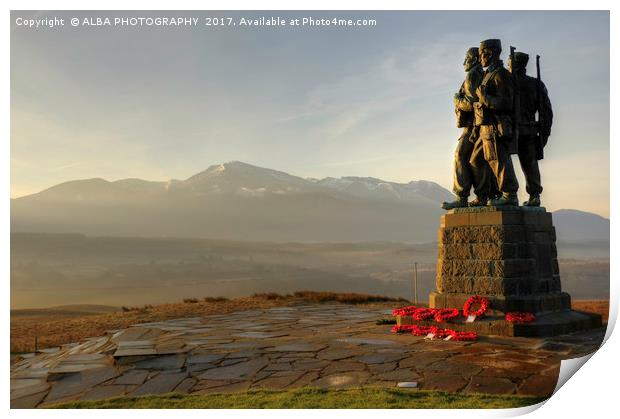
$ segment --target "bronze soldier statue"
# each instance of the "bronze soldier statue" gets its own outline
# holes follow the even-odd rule
[[[454,159],[454,174],[453,191],[457,198],[454,202],[443,202],[442,208],[447,210],[461,207],[486,205],[490,193],[491,183],[495,182],[493,175],[488,165],[483,159],[475,164],[471,164],[470,160],[476,139],[476,133],[474,129],[474,111],[473,104],[477,101],[476,90],[482,82],[483,71],[479,61],[478,47],[472,47],[467,50],[463,65],[466,72],[466,76],[459,90],[454,96],[454,101],[457,123],[457,127],[463,128],[456,147]],[[473,186],[476,199],[468,204],[468,197]]]
[[[484,157],[496,178],[501,196],[496,199],[490,199],[487,205],[498,206],[510,205],[519,206],[517,192],[519,187],[510,155],[517,153],[513,121],[513,106],[514,92],[512,75],[503,65],[500,55],[502,50],[500,39],[490,39],[481,42],[479,50],[480,62],[485,69],[482,81],[476,92],[479,101],[474,104],[474,123],[479,131],[479,136],[472,152],[471,162],[476,162],[481,153]]]
[[[536,78],[526,75],[526,67],[529,60],[528,54],[516,52],[513,59],[508,61],[508,67],[516,81],[519,98],[519,130],[518,153],[520,164],[525,176],[526,188],[529,198],[523,205],[528,206],[540,206],[540,195],[543,190],[538,162],[543,156],[543,149],[550,134],[553,116],[551,104],[546,87],[543,82]],[[538,113],[538,121],[536,121],[536,113]]]

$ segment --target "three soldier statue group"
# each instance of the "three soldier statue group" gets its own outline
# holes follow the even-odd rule
[[[458,198],[452,202],[444,202],[441,208],[452,209],[461,207],[490,205],[495,206],[519,206],[517,195],[519,186],[512,162],[511,154],[517,154],[526,179],[526,187],[529,197],[523,206],[540,206],[540,196],[542,189],[538,160],[543,159],[543,149],[550,134],[553,114],[546,87],[540,79],[539,55],[537,58],[537,79],[525,74],[529,56],[524,53],[511,51],[507,70],[500,58],[502,48],[500,39],[490,39],[481,42],[479,47],[467,50],[464,65],[466,76],[454,99],[458,127],[463,129],[456,148],[454,172],[454,192]],[[467,201],[472,188],[476,196],[472,202]]]

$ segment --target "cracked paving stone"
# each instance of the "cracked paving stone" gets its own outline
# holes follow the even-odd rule
[[[355,371],[355,372],[336,374],[324,376],[312,382],[312,385],[320,388],[340,388],[361,387],[371,375],[367,372],[363,371]]]
[[[256,331],[252,331],[250,332],[246,332],[234,334],[233,336],[238,337],[252,338],[259,339],[270,339],[274,338],[287,336],[289,334],[283,332],[279,333],[275,333]]]
[[[465,377],[475,375],[481,372],[483,368],[481,366],[477,365],[459,362],[455,362],[447,360],[449,361],[435,363],[429,366],[424,369],[425,371],[436,372],[442,372],[452,374],[459,374]]]
[[[113,367],[107,367],[96,370],[91,370],[75,374],[71,374],[66,377],[64,377],[54,383],[45,400],[46,403],[62,399],[79,394],[89,388],[107,381],[118,376],[118,371]]]
[[[223,359],[227,355],[222,353],[214,354],[216,353],[194,353],[189,355],[187,359],[187,364],[198,364],[215,363]]]
[[[262,355],[262,352],[250,350],[243,350],[245,351],[230,352],[226,357],[227,359],[246,358],[254,358],[258,357]]]
[[[431,352],[420,352],[408,357],[403,359],[399,361],[399,366],[403,368],[412,367],[424,367],[430,364],[434,363],[438,361],[444,360],[449,356],[446,354]]]
[[[48,391],[41,392],[22,397],[10,400],[10,409],[30,409],[35,408],[45,397]]]
[[[129,393],[131,395],[137,395],[160,394],[170,392],[182,381],[187,377],[187,372],[171,373],[163,372],[149,380]]]
[[[199,390],[194,390],[191,394],[199,394],[222,393],[234,393],[238,392],[247,391],[251,385],[251,381],[241,381],[239,382],[231,383],[220,386],[214,387],[202,388]]]
[[[11,379],[11,389],[10,396],[11,400],[25,397],[33,395],[47,390],[50,386],[45,379]]]
[[[529,376],[529,373],[523,371],[507,369],[502,369],[491,367],[484,367],[482,371],[477,375],[483,377],[499,377],[517,380],[523,379]]]
[[[134,365],[142,369],[169,370],[178,369],[184,366],[186,360],[186,356],[182,355],[166,355],[162,356],[152,357],[151,358],[136,362]]]
[[[225,380],[246,379],[254,375],[263,368],[269,364],[269,360],[262,358],[255,359],[229,366],[215,368],[208,370],[199,376],[200,379],[215,380]]]
[[[124,395],[131,386],[121,385],[104,385],[100,386],[97,386],[88,391],[78,399],[81,400],[97,400],[109,398]]]
[[[122,375],[115,379],[114,383],[118,385],[141,385],[147,379],[149,372],[148,370],[132,370],[125,371]]]
[[[376,364],[369,364],[368,367],[370,372],[374,374],[377,374],[392,371],[397,368],[397,363],[393,362],[394,363]]]
[[[225,349],[244,349],[248,348],[257,349],[263,349],[267,347],[272,346],[267,342],[243,341],[234,342],[222,344],[218,345],[218,348]]]
[[[335,362],[331,363],[322,371],[325,376],[330,374],[347,372],[356,371],[362,371],[365,369],[365,365],[359,362],[345,361],[341,361],[339,362]]]
[[[107,332],[106,336],[70,343],[43,353],[20,356],[11,366],[11,407],[31,407],[84,398],[106,397],[115,393],[139,391],[220,392],[242,391],[251,386],[294,388],[319,385],[325,388],[360,386],[393,386],[400,381],[418,381],[421,388],[449,391],[492,391],[544,396],[552,392],[558,377],[560,360],[564,357],[595,350],[605,333],[584,333],[550,339],[482,337],[480,341],[463,343],[437,341],[429,342],[417,337],[391,334],[388,326],[374,324],[385,308],[373,309],[334,304],[296,306],[281,311],[257,310],[158,322]],[[110,357],[115,352],[128,356]]]
[[[317,371],[310,371],[305,373],[302,377],[289,386],[289,388],[298,388],[307,386],[311,384],[311,383],[319,378],[319,372]]]
[[[337,341],[348,343],[362,345],[373,345],[382,346],[393,345],[397,342],[390,340],[380,339],[358,338],[342,338]]]
[[[206,363],[202,364],[189,364],[186,368],[187,371],[192,375],[198,375],[204,371],[217,367],[215,366],[217,365]]]
[[[253,384],[252,387],[256,387],[270,389],[281,389],[286,387],[290,385],[296,381],[306,373],[303,371],[288,371],[286,372],[280,372],[276,373]]]
[[[428,373],[424,375],[424,379],[422,383],[422,388],[429,390],[440,390],[450,392],[456,392],[460,390],[466,386],[467,382],[462,376],[458,375],[452,375],[436,373]]]
[[[475,393],[498,394],[513,394],[517,388],[517,385],[508,379],[499,377],[488,377],[476,376],[471,378],[470,382],[463,391],[466,393]]]
[[[265,369],[271,371],[290,371],[294,368],[290,362],[281,362],[279,363],[272,363],[268,365]]]
[[[305,370],[307,371],[312,370],[319,370],[325,367],[331,363],[329,361],[312,359],[305,360],[298,360],[293,363],[293,370]]]
[[[285,352],[317,352],[327,347],[327,345],[323,343],[307,343],[302,342],[298,343],[295,343],[275,346],[275,347],[271,349],[272,351]]]
[[[351,358],[357,355],[361,355],[360,351],[356,349],[355,350],[345,349],[329,349],[329,348],[319,352],[317,355],[317,359],[324,359],[332,361],[335,361],[344,359]]]
[[[376,377],[381,380],[388,381],[417,381],[422,378],[418,373],[409,369],[398,369],[393,371],[379,374]]]
[[[247,358],[235,358],[231,359],[227,359],[223,360],[220,364],[220,366],[229,366],[241,363],[242,362],[247,361]]]
[[[191,377],[189,377],[180,382],[178,386],[174,388],[174,392],[185,393],[190,393],[193,387],[198,383],[198,379]]]
[[[391,362],[398,361],[406,357],[406,355],[402,353],[372,353],[366,355],[358,356],[354,358],[356,361],[363,362],[367,364],[378,364],[387,363]]]
[[[231,380],[233,381],[223,380],[201,380],[199,378],[197,383],[194,387],[192,391],[192,392],[196,392],[201,390],[215,387],[219,387],[230,384],[237,381]]]
[[[517,391],[517,394],[544,397],[551,396],[557,386],[558,376],[553,376],[533,375],[522,382]]]
[[[486,367],[492,367],[534,373],[538,373],[547,368],[548,365],[543,364],[519,361],[514,360],[497,355],[491,356],[456,356],[450,359],[455,362],[468,363]]]

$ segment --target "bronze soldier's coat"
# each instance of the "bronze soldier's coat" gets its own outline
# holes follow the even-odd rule
[[[543,190],[538,162],[543,156],[543,149],[550,134],[553,116],[551,105],[546,88],[541,81],[540,87],[537,79],[526,75],[524,70],[514,70],[520,99],[520,119],[518,153],[520,163],[526,179],[526,190],[530,196],[539,197]],[[540,112],[540,126],[536,121],[536,111]]]
[[[512,76],[508,70],[503,67],[502,61],[498,60],[485,71],[482,83],[478,90],[479,101],[474,105],[475,117],[475,124],[479,130],[479,136],[472,153],[472,163],[481,153],[490,166],[498,182],[499,190],[503,193],[516,194],[518,187],[518,183],[511,160],[510,155],[517,152],[513,139],[513,126],[512,115],[514,94]]]
[[[473,104],[477,101],[476,90],[483,80],[483,69],[477,62],[467,73],[455,99],[455,110],[457,118],[457,127],[464,128],[458,142],[455,152],[454,175],[453,191],[458,197],[467,199],[473,186],[475,194],[481,199],[485,199],[489,197],[491,185],[494,181],[493,175],[485,161],[480,161],[475,165],[470,164],[470,160],[476,138],[474,131],[474,111]]]

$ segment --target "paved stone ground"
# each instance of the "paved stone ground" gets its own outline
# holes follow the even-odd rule
[[[375,325],[376,319],[390,315],[387,306],[361,306],[321,304],[267,309],[135,325],[123,330],[109,331],[106,335],[28,355],[11,365],[11,407],[16,408],[32,408],[72,400],[94,400],[123,395],[159,394],[169,392],[193,393],[232,392],[258,388],[283,389],[307,386],[326,388],[339,388],[368,386],[395,387],[399,381],[417,381],[420,388],[466,393],[518,394],[544,396],[551,394],[557,382],[560,360],[584,355],[597,349],[604,337],[604,329],[546,339],[482,337],[476,342],[429,341],[419,337],[391,334],[389,325]]]

